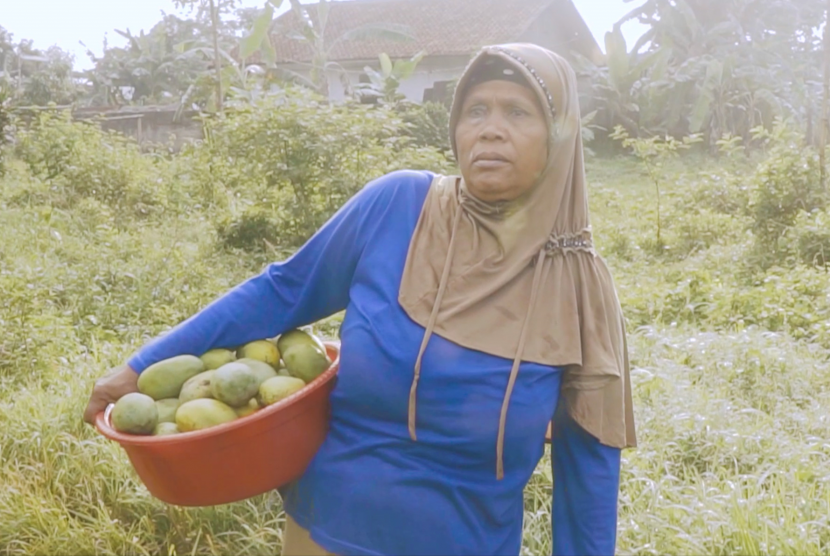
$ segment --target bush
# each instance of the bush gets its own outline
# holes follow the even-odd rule
[[[407,103],[398,108],[401,117],[406,125],[404,135],[412,139],[414,146],[434,148],[452,158],[449,134],[449,110],[444,104],[435,102],[426,102],[422,104]]]
[[[259,206],[250,206],[235,217],[226,217],[216,225],[218,239],[223,246],[246,251],[264,251],[268,244],[277,245],[281,242],[278,232],[281,223],[277,220],[275,212]]]
[[[229,111],[224,117],[206,122],[207,141],[189,152],[187,164],[191,189],[202,203],[227,207],[231,224],[220,223],[220,236],[229,246],[255,251],[262,248],[263,243],[255,231],[273,223],[274,229],[267,234],[283,246],[299,246],[366,183],[390,171],[406,168],[446,171],[450,166],[445,157],[434,148],[414,145],[412,139],[403,135],[404,123],[392,110],[383,107],[375,108],[354,103],[332,104],[299,89],[291,88]]]
[[[749,212],[753,221],[751,227],[756,239],[755,256],[759,265],[766,268],[775,264],[792,264],[787,262],[789,251],[782,242],[788,228],[792,227],[801,213],[826,208],[827,200],[821,186],[818,154],[812,149],[801,146],[799,136],[781,124],[770,133],[765,135],[770,146],[768,153],[750,180],[752,188],[749,205]]]
[[[137,144],[131,139],[112,131],[106,132],[94,124],[72,121],[70,112],[55,113],[43,111],[28,125],[17,132],[14,154],[26,163],[32,175],[48,186],[50,202],[55,206],[68,208],[85,198],[92,198],[107,205],[123,216],[145,217],[164,208],[166,177],[163,170],[149,157],[143,156]]]
[[[729,172],[706,172],[690,185],[689,189],[684,192],[681,202],[684,207],[693,207],[731,216],[747,215],[750,198],[750,187],[747,182],[745,175]]]
[[[806,265],[813,265],[827,267],[830,262],[830,214],[824,210],[816,210],[812,212],[801,212],[796,218],[794,224],[785,232],[785,240],[787,249],[795,259]]]

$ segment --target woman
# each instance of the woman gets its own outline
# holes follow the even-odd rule
[[[450,134],[462,177],[437,176],[427,172],[401,171],[376,179],[356,195],[291,258],[271,266],[135,354],[126,367],[97,382],[84,418],[89,421],[110,402],[135,388],[137,374],[157,360],[272,336],[347,309],[341,330],[341,367],[331,399],[332,415],[329,435],[302,478],[282,492],[287,516],[283,555],[519,554],[522,539],[523,489],[543,454],[545,430],[553,419],[553,554],[614,554],[621,449],[635,445],[625,337],[620,307],[608,269],[593,249],[588,215],[575,75],[569,65],[556,55],[532,44],[485,47],[471,62],[459,82],[451,111]]]

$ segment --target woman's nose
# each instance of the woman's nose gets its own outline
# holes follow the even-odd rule
[[[485,123],[481,129],[479,136],[478,138],[491,141],[496,140],[503,140],[506,136],[503,123],[500,118],[490,117]]]

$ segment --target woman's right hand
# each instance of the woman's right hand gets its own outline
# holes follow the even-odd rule
[[[93,426],[95,418],[98,413],[104,411],[109,404],[115,402],[126,394],[138,391],[137,381],[139,375],[133,369],[126,365],[112,368],[109,373],[97,380],[94,386],[86,409],[83,416],[84,421]]]

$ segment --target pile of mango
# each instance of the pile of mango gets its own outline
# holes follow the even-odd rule
[[[144,370],[138,377],[138,392],[129,393],[116,401],[111,414],[112,426],[120,432],[141,435],[169,435],[205,429],[248,416],[267,406],[274,404],[301,390],[330,367],[331,361],[322,342],[314,334],[295,328],[274,339],[255,340],[235,349],[213,349],[198,357],[194,355],[181,355],[158,362]]]

